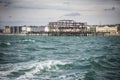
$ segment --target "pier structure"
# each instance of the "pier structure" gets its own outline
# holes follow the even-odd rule
[[[84,35],[87,29],[86,24],[88,23],[76,22],[73,20],[60,20],[56,22],[49,22],[48,26],[45,28],[45,32],[48,32],[52,35],[60,35],[58,36],[63,35]]]

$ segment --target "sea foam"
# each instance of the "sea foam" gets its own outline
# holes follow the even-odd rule
[[[5,46],[10,46],[12,44],[9,42],[0,42],[0,46],[4,47]]]
[[[11,69],[8,71],[0,71],[0,75],[2,76],[1,80],[4,76],[12,75],[11,74],[15,72],[20,73],[18,72],[23,70],[24,72],[25,70],[24,74],[20,74],[20,76],[14,79],[17,80],[28,80],[34,78],[36,74],[38,74],[42,72],[43,70],[48,72],[51,71],[58,71],[59,69],[58,65],[62,65],[60,66],[64,65],[63,66],[67,64],[71,64],[71,62],[68,62],[56,60],[47,60],[45,61],[37,62],[33,61],[24,63],[13,64]],[[27,70],[29,71],[26,71]]]

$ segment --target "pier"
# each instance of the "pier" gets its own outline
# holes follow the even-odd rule
[[[110,36],[110,33],[108,32],[30,32],[25,35],[33,35],[46,36]]]

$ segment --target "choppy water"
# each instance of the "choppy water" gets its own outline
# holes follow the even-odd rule
[[[68,37],[64,36],[64,37],[43,36],[0,36],[0,80],[120,80],[120,37]]]

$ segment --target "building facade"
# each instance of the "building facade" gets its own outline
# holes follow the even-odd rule
[[[11,33],[16,34],[20,34],[22,31],[22,26],[11,26],[10,29],[11,29]]]
[[[22,26],[5,26],[3,32],[3,33],[10,34],[18,34],[22,32]]]
[[[11,30],[9,26],[5,26],[3,30],[3,33],[8,33],[6,34],[11,33]]]
[[[45,30],[45,26],[23,26],[22,29],[22,33],[32,33],[43,32]]]
[[[96,27],[96,32],[117,32],[117,26],[113,26],[111,27],[107,26],[104,26],[100,27]]]
[[[90,32],[96,32],[96,25],[87,25],[87,31]]]

